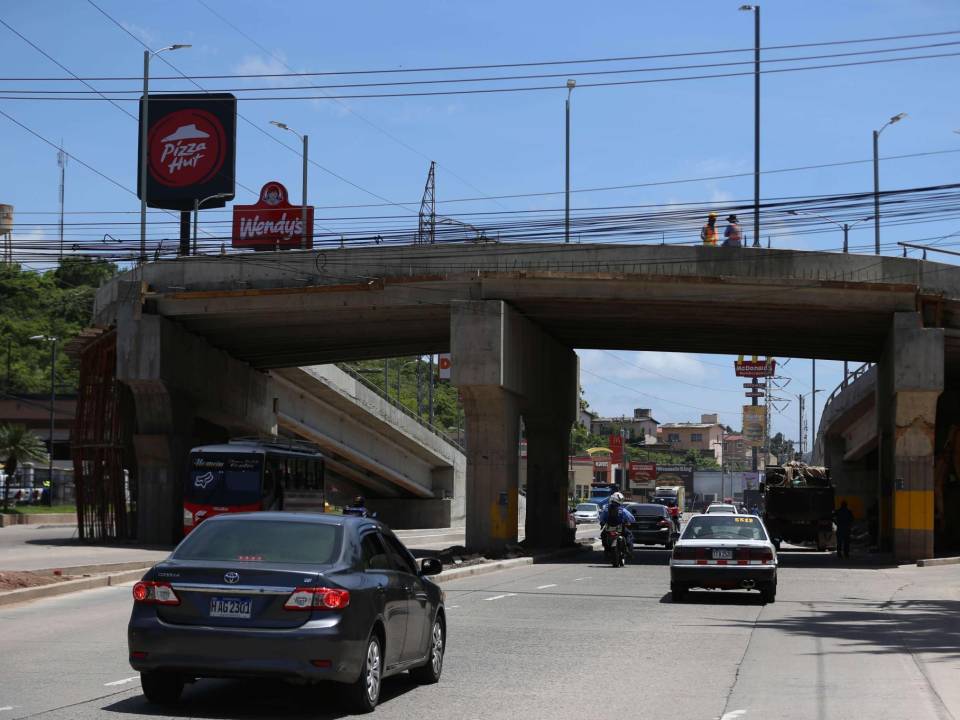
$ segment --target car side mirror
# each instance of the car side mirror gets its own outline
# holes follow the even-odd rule
[[[421,560],[421,574],[425,576],[437,575],[437,574],[441,573],[443,568],[442,563],[439,559],[430,557]]]

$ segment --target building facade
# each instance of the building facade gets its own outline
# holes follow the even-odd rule
[[[673,449],[686,451],[691,450],[698,450],[703,455],[712,455],[718,463],[722,463],[724,455],[723,438],[725,427],[719,423],[717,414],[702,414],[700,423],[665,423],[660,426],[660,441],[666,443]]]
[[[651,415],[651,410],[647,408],[636,408],[632,417],[591,417],[590,429],[591,433],[604,437],[618,433],[622,427],[626,432],[627,441],[632,444],[636,444],[642,441],[643,444],[656,442],[659,423]]]

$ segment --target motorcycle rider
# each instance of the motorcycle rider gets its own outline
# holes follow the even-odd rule
[[[344,515],[353,515],[363,517],[369,517],[370,515],[366,507],[365,498],[362,496],[356,496],[353,501],[353,505],[344,507],[343,512]]]
[[[635,518],[626,508],[622,507],[624,500],[623,494],[618,491],[612,494],[609,501],[600,512],[598,520],[601,526],[601,538],[605,529],[618,529],[623,533],[628,556],[633,557],[633,536],[628,526],[635,522]]]

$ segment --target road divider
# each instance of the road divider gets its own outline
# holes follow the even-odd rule
[[[87,576],[55,583],[0,592],[0,606],[7,605],[67,594],[84,590],[116,585],[140,579],[152,564],[138,563],[119,563],[111,565],[81,566],[74,568],[68,567],[38,571],[53,573],[57,571],[64,575],[82,574]],[[98,568],[96,572],[80,572],[81,569]],[[138,566],[131,568],[131,564]]]

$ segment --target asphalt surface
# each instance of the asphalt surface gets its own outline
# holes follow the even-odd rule
[[[587,552],[568,562],[526,566],[445,584],[449,622],[449,644],[441,683],[420,687],[403,676],[385,681],[377,717],[387,719],[538,718],[743,718],[821,718],[960,719],[960,566],[924,568],[842,563],[824,553],[783,553],[777,603],[763,606],[757,592],[693,592],[688,603],[671,603],[665,551],[638,549],[636,563],[617,570],[607,566],[599,552]],[[116,718],[345,718],[335,685],[307,689],[273,682],[200,681],[185,690],[182,702],[173,708],[155,708],[141,698],[137,676],[126,663],[125,627],[131,602],[129,586],[99,589],[0,609],[0,655],[4,679],[0,686],[0,720],[38,716],[51,719]]]
[[[142,561],[148,564],[156,562],[167,556],[171,548],[144,547],[133,544],[90,545],[82,543],[77,536],[76,527],[62,526],[12,526],[0,529],[0,570],[34,570],[96,564]],[[463,545],[465,540],[463,527],[439,529],[401,530],[396,533],[408,547],[420,550],[439,550],[455,545]],[[599,525],[583,525],[578,528],[577,538],[596,538],[599,533]]]

